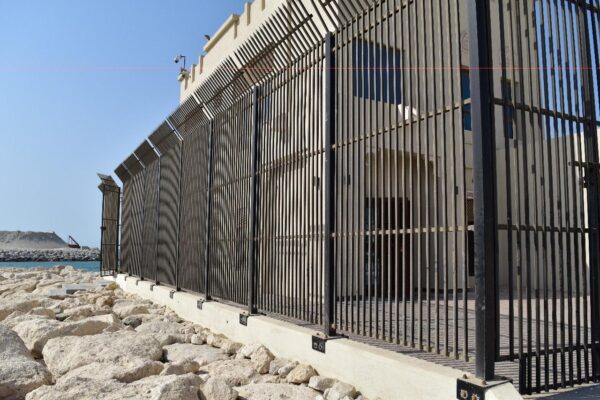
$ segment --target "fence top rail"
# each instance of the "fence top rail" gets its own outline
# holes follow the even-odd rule
[[[173,128],[169,124],[167,121],[164,121],[148,138],[155,148],[158,149],[161,155],[164,154],[181,140],[178,136]]]
[[[123,163],[123,164],[131,176],[135,175],[144,169],[144,166],[137,157],[136,155],[132,153]]]
[[[143,164],[145,168],[148,165],[158,157],[158,155],[152,145],[145,139],[138,147],[134,152],[134,153]]]

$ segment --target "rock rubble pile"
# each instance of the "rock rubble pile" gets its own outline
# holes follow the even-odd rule
[[[206,328],[181,319],[171,310],[122,291],[114,282],[100,283],[96,274],[61,266],[48,269],[0,269],[0,399],[53,400],[111,399],[210,400],[292,400],[364,400],[352,385],[322,376],[311,366],[276,357],[265,346],[258,344],[242,345]],[[65,285],[70,285],[71,290],[64,290]]]

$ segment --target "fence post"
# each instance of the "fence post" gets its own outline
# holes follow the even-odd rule
[[[585,181],[587,188],[588,218],[589,232],[589,259],[590,293],[591,334],[592,356],[592,378],[597,382],[600,378],[600,253],[600,236],[598,231],[600,227],[599,171],[598,134],[596,123],[598,117],[595,111],[595,103],[594,86],[594,79],[590,68],[582,68],[583,109],[585,121],[583,125],[584,135],[586,167],[585,174]],[[590,31],[597,32],[590,28],[587,14],[582,5],[579,5],[577,18],[580,32],[584,33],[580,40],[579,47],[581,63],[589,67],[593,66],[592,55],[592,44],[590,38]]]
[[[475,325],[476,331],[475,340],[476,376],[481,379],[490,380],[494,378],[497,340],[496,319],[497,308],[495,251],[496,241],[495,201],[494,148],[494,129],[492,103],[493,94],[490,45],[491,41],[490,6],[489,1],[469,0],[469,11],[470,73],[474,167],[474,212],[475,226],[474,239],[475,265]]]
[[[210,300],[209,270],[210,260],[210,234],[212,215],[212,190],[213,168],[213,143],[214,121],[215,120],[211,119],[209,125],[208,151],[207,170],[207,205],[205,233],[205,251],[204,288],[205,300]]]
[[[335,137],[335,61],[333,52],[334,48],[334,36],[330,31],[325,38],[325,50],[324,109],[324,152],[323,175],[324,226],[323,231],[324,238],[323,251],[324,285],[324,298],[323,325],[324,333],[329,336],[335,335],[334,319],[335,313],[335,262],[333,233],[335,220],[335,192],[335,164],[333,148]]]
[[[120,242],[120,238],[121,216],[121,188],[117,186],[117,202],[116,223],[115,258],[115,273],[119,273],[120,269],[120,248],[119,250]]]
[[[251,160],[251,178],[250,201],[250,207],[248,239],[249,243],[248,256],[248,313],[253,314],[257,312],[256,303],[256,245],[257,223],[258,183],[259,178],[258,173],[258,163],[260,139],[259,137],[258,102],[258,87],[255,86],[252,91],[252,117]]]
[[[101,220],[101,224],[100,231],[101,229],[100,248],[100,270],[101,276],[104,269],[104,261],[103,257],[104,241],[104,231],[106,230],[105,221],[105,201],[106,196],[104,183],[102,183],[102,207]]]

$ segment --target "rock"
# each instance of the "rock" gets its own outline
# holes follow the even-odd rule
[[[142,318],[138,316],[134,315],[131,315],[126,317],[122,320],[123,325],[130,326],[136,328],[142,324]]]
[[[249,384],[258,378],[254,363],[250,360],[243,359],[241,360],[225,360],[213,362],[202,368],[202,371],[207,371],[210,377],[217,377],[223,379],[231,386],[237,386]]]
[[[132,399],[189,400],[197,400],[199,391],[203,382],[201,378],[193,374],[179,375],[152,376],[127,384],[112,379],[106,380],[75,377],[68,379],[61,379],[53,386],[43,386],[28,394],[26,400],[87,400],[98,399],[109,400]]]
[[[289,373],[298,365],[298,362],[294,361],[286,365],[285,365],[278,370],[277,373],[281,378],[286,378]]]
[[[341,382],[337,382],[330,388],[324,391],[324,396],[325,400],[341,400],[347,396],[353,399],[356,394],[355,388],[351,385]]]
[[[226,354],[231,355],[236,354],[237,351],[242,347],[241,343],[234,342],[228,339],[224,339],[222,342],[220,347]]]
[[[113,333],[105,333],[97,335],[80,337],[70,336],[50,339],[43,350],[43,356],[48,368],[55,377],[62,375],[73,369],[93,362],[110,363],[122,362],[124,360],[138,358],[159,361],[162,356],[162,350],[158,341],[150,335],[124,331]]]
[[[239,387],[236,388],[239,397],[248,400],[314,400],[319,393],[307,387],[288,384],[258,383],[260,384],[252,384]]]
[[[96,315],[95,313],[97,310],[95,306],[89,305],[78,306],[73,308],[65,309],[62,313],[67,316],[67,320],[71,321],[75,321],[81,319],[91,316]]]
[[[48,320],[49,318],[44,316],[28,314],[23,314],[19,312],[15,312],[7,317],[2,321],[0,321],[0,325],[3,325],[11,329],[15,329],[13,328],[22,322],[33,320]]]
[[[104,290],[109,291],[114,291],[114,290],[119,288],[119,286],[116,282],[112,281],[110,282],[104,286]]]
[[[121,318],[131,315],[138,314],[148,314],[148,309],[145,305],[129,301],[118,301],[113,306],[113,312]]]
[[[65,336],[77,336],[92,335],[100,333],[108,327],[118,322],[113,315],[105,315],[103,316],[96,316],[73,322],[61,322],[56,320],[42,319],[35,319],[24,321],[14,327],[15,332],[22,338],[28,348],[36,358],[40,358],[44,347],[49,339]]]
[[[156,338],[163,346],[175,343],[181,343],[185,342],[185,335],[181,332],[185,329],[182,325],[176,322],[169,322],[157,320],[150,320],[152,321],[144,322],[134,329],[138,332],[149,333],[153,334]]]
[[[114,296],[105,295],[99,297],[95,300],[95,304],[99,307],[106,307],[104,306],[112,307],[114,303]]]
[[[265,374],[269,372],[269,368],[270,364],[274,357],[270,351],[264,346],[261,346],[253,352],[250,358],[254,363],[257,371],[261,374]]]
[[[275,359],[271,361],[269,368],[269,373],[273,375],[278,375],[278,371],[283,367],[291,363],[291,361],[287,359],[281,358],[275,358]]]
[[[206,338],[206,343],[211,346],[215,347],[220,348],[225,340],[227,340],[227,339],[224,335],[209,333]]]
[[[201,345],[205,343],[205,336],[200,334],[193,334],[190,339],[190,343],[197,345]]]
[[[336,379],[324,377],[316,375],[310,378],[308,385],[308,387],[312,388],[321,392],[323,392],[328,389],[332,387],[334,384],[338,382]]]
[[[202,387],[201,392],[200,399],[205,400],[236,400],[238,396],[238,392],[234,389],[229,386],[225,380],[218,378],[213,378],[208,379],[206,383]]]
[[[287,374],[286,379],[287,382],[295,384],[300,384],[309,382],[310,378],[318,374],[317,373],[312,366],[308,365],[302,364],[298,365]]]
[[[168,345],[164,347],[164,358],[168,361],[176,363],[186,360],[193,360],[198,362],[202,366],[218,361],[228,359],[228,357],[221,349],[217,349],[209,346],[201,346],[190,344],[177,343],[177,344]]]
[[[180,375],[188,373],[193,373],[197,372],[200,368],[200,364],[196,361],[192,360],[185,360],[179,363],[169,363],[165,364],[163,369],[160,375],[168,375],[172,374],[176,375]]]
[[[16,311],[20,311],[24,313],[28,312],[32,309],[39,306],[42,304],[41,300],[24,297],[17,298],[5,299],[0,300],[0,321],[4,320],[6,317]]]
[[[121,360],[111,363],[105,363],[95,362],[73,369],[58,379],[62,380],[66,380],[77,377],[95,380],[107,380],[114,379],[121,382],[128,383],[142,379],[146,377],[161,374],[164,366],[162,362],[138,358],[131,358],[129,359]]]
[[[250,344],[244,345],[238,350],[237,355],[242,358],[251,358],[252,354],[262,346],[261,344],[255,344],[257,343],[253,344]]]
[[[49,384],[52,379],[50,372],[41,364],[33,360],[32,356],[22,340],[15,332],[6,327],[0,325],[0,398],[9,400],[14,399],[22,399],[29,392],[43,385]]]
[[[42,316],[47,318],[54,319],[55,317],[55,312],[51,309],[43,307],[35,307],[28,313],[29,315]]]

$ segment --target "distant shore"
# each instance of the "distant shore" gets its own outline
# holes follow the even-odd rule
[[[58,249],[0,249],[0,261],[7,262],[43,261],[99,261],[100,257],[100,250],[95,248],[83,249],[60,248]]]

